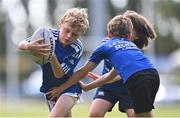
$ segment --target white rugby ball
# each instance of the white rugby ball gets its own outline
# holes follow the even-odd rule
[[[55,50],[55,41],[53,37],[53,35],[50,29],[48,28],[40,28],[38,29],[34,32],[34,33],[31,38],[31,41],[39,39],[43,39],[43,44],[48,44],[50,45],[49,50],[50,48],[50,53],[49,51],[48,56],[44,56],[36,55],[32,53],[30,53],[31,55],[32,60],[36,63],[39,64],[45,64],[49,62],[50,62],[51,59]]]

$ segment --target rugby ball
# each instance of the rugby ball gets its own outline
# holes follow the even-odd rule
[[[51,59],[55,50],[55,41],[52,33],[50,29],[48,28],[40,28],[36,30],[33,34],[31,38],[31,41],[39,39],[42,39],[43,40],[43,44],[49,44],[50,46],[49,45],[50,53],[49,51],[48,56],[44,56],[36,55],[32,53],[30,53],[32,59],[35,63],[40,64],[45,64],[51,61]]]

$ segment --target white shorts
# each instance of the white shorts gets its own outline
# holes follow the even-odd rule
[[[68,93],[64,93],[60,95],[62,96],[66,95],[72,97],[72,100],[73,98],[75,105],[77,103],[81,103],[83,101],[82,98],[81,94],[74,93],[70,93],[66,92]],[[46,100],[48,107],[50,112],[51,111],[55,105],[56,101],[52,101],[47,99]],[[45,97],[46,98],[46,94]]]

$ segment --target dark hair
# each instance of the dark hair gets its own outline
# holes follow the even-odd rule
[[[133,25],[133,27],[138,37],[138,39],[134,39],[133,43],[134,42],[141,50],[143,47],[147,47],[150,39],[151,40],[152,40],[156,38],[157,37],[153,27],[151,23],[143,16],[134,11],[131,11],[129,10],[125,12],[124,15],[130,19]]]

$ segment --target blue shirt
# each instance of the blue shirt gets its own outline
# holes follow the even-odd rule
[[[72,74],[73,74],[74,70],[74,69],[78,63],[82,55],[83,50],[81,41],[78,38],[75,43],[65,46],[63,46],[63,45],[59,40],[60,29],[48,29],[52,32],[54,40],[55,40],[55,53],[59,62],[61,65],[65,74],[62,78],[56,78],[54,75],[51,65],[52,64],[48,62],[47,64],[41,65],[42,70],[43,78],[42,86],[40,87],[40,91],[45,93],[49,91],[50,89],[54,87],[59,86],[67,81]],[[63,92],[69,91],[67,92],[74,93],[81,93],[81,90],[79,84],[75,84]]]
[[[135,44],[131,42],[127,39],[123,38],[112,38],[107,41],[102,43],[93,53],[89,59],[89,61],[93,62],[97,64],[101,62],[100,61],[104,59],[108,59],[117,71],[124,81],[124,82],[132,75],[137,72],[145,69],[154,68],[154,67],[152,64],[143,53]]]
[[[117,96],[122,94],[123,93],[124,94],[128,92],[126,85],[124,84],[122,79],[120,80],[119,80],[115,82],[109,83],[102,86],[99,88],[103,88],[103,89],[111,92],[117,94]],[[102,74],[108,73],[112,68],[113,67],[111,63],[108,59],[104,59],[104,65],[103,69]],[[106,38],[101,42],[103,43],[109,40],[110,39]]]

